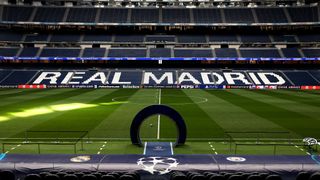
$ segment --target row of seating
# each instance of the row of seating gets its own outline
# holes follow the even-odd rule
[[[6,31],[2,30],[4,31],[0,31],[0,41],[8,42],[12,42],[39,43],[48,42],[57,43],[66,42],[70,43],[74,42],[93,43],[106,43],[110,42],[119,43],[149,43],[153,42],[164,43],[180,43],[185,44],[194,43],[198,44],[215,43],[282,43],[312,42],[320,42],[320,34],[280,35],[256,34],[257,35],[239,34],[240,35],[232,34],[224,34],[202,35],[195,35],[191,34],[179,35],[132,35],[116,34],[118,35],[106,34],[93,33],[79,34],[55,34],[23,33]]]
[[[7,180],[14,180],[18,179],[25,180],[140,180],[140,174],[139,174],[135,172],[89,172],[91,171],[85,172],[63,171],[53,171],[47,172],[33,173],[25,175],[18,177],[11,171],[6,170],[8,171],[4,171],[0,172],[0,179]]]
[[[277,23],[300,22],[315,22],[319,21],[318,11],[317,7],[291,7],[281,8],[277,7],[253,8],[197,8],[193,9],[181,8],[137,8],[133,9],[125,8],[93,8],[83,7],[69,8],[57,7],[37,7],[37,8],[25,6],[3,6],[2,21],[16,21],[51,22],[70,22],[93,23]],[[34,8],[36,12],[33,12]]]
[[[235,48],[217,48],[213,49],[207,48],[152,48],[149,49],[145,48],[108,48],[110,49],[102,48],[88,48],[83,49],[77,48],[42,48],[44,49],[29,47],[22,48],[15,47],[11,48],[0,48],[0,56],[15,57],[15,56],[24,57],[92,57],[251,57],[262,57],[269,58],[267,57],[278,58],[285,57],[290,58],[313,57],[320,57],[320,48],[309,48],[305,49],[289,48],[278,49],[274,48],[240,48],[238,52]]]
[[[285,179],[281,176],[276,174],[265,173],[255,172],[237,172],[233,173],[227,172],[202,172],[204,173],[196,172],[185,172],[177,171],[170,174],[170,180],[280,180]],[[320,176],[320,173],[316,173],[318,172],[312,174],[307,172],[301,172],[294,178],[289,178],[293,180],[295,179],[298,180],[319,180]]]
[[[84,172],[78,171],[77,172],[71,171],[51,171],[45,172],[35,173],[24,175],[17,177],[14,172],[8,170],[0,172],[0,179],[9,180],[14,180],[18,179],[25,180],[135,180],[146,179],[140,173],[134,172],[94,172],[88,171]],[[167,176],[162,176],[163,180],[169,179],[172,180],[279,180],[288,179],[288,175],[280,175],[271,173],[263,172],[193,172],[173,171]],[[294,176],[289,179],[296,180],[319,180],[320,176],[319,172],[310,173],[312,172],[300,172],[296,175],[292,175]]]

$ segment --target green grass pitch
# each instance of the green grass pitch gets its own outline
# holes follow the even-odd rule
[[[90,154],[142,154],[143,148],[137,147],[130,144],[129,133],[130,124],[135,115],[146,106],[159,103],[173,107],[182,115],[186,122],[188,131],[188,137],[186,145],[174,149],[175,154],[289,154],[306,155],[308,151],[302,146],[302,140],[305,136],[320,139],[320,91],[280,90],[218,90],[182,89],[56,89],[37,90],[0,89],[0,150],[4,153],[67,153]],[[142,126],[140,133],[143,140],[150,141],[174,141],[177,135],[175,124],[163,116],[154,116],[147,119]]]

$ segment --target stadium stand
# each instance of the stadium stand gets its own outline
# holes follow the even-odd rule
[[[44,48],[41,53],[41,57],[79,57],[80,51],[80,49],[70,48]]]
[[[93,8],[71,8],[69,11],[66,21],[69,22],[79,22],[90,23],[95,22],[95,18],[97,13],[97,9]]]
[[[131,49],[127,48],[110,48],[109,50],[108,57],[146,57],[147,51],[147,49],[143,48],[129,48]]]
[[[128,9],[124,8],[104,8],[106,9],[101,9],[99,20],[98,22],[101,23],[126,23],[128,19]]]
[[[131,19],[131,23],[155,23],[159,22],[159,12],[153,9],[132,9]]]
[[[255,22],[254,19],[251,9],[247,8],[243,9],[233,8],[235,9],[231,8],[229,9],[225,9],[223,10],[225,14],[225,18],[227,23],[253,23]]]
[[[198,8],[191,10],[193,11],[194,21],[196,23],[222,23],[222,19],[220,10],[218,9],[199,8]]]
[[[287,23],[288,21],[283,8],[256,8],[255,11],[257,15],[258,21],[260,23]]]
[[[100,171],[68,171],[45,171],[38,173],[32,173],[24,175],[18,175],[23,180],[51,180],[55,179],[59,180],[95,180],[99,179],[104,180],[116,180],[120,179],[133,180],[138,180],[145,177],[145,175],[138,172],[120,172],[114,171],[110,172]],[[170,173],[169,178],[171,180],[202,180],[206,179],[219,180],[239,180],[243,179],[250,180],[285,180],[285,178],[279,175],[273,173],[255,172],[218,172],[206,171],[202,172],[192,171],[174,171]],[[293,177],[292,180],[315,180],[320,177],[318,172],[300,172]],[[6,178],[6,180],[14,180],[16,177],[12,171],[2,171],[0,174],[1,178]]]
[[[320,89],[320,73],[319,69],[320,55],[320,4],[314,3],[283,1],[271,3],[259,1],[193,1],[135,1],[131,0],[117,1],[90,0],[86,1],[32,1],[27,6],[28,0],[19,1],[15,4],[8,0],[7,4],[0,4],[0,87],[9,88],[123,88],[178,88],[223,89],[241,88],[250,89]],[[319,180],[318,163],[311,154],[297,157],[297,162],[292,160],[292,156],[248,156],[247,162],[239,162],[239,157],[231,157],[237,161],[228,160],[229,156],[216,153],[198,159],[193,155],[182,155],[179,167],[175,169],[165,169],[162,175],[155,178],[153,170],[141,168],[137,160],[147,155],[136,154],[132,155],[105,155],[98,153],[89,156],[89,163],[70,162],[74,155],[69,154],[51,155],[31,155],[6,153],[3,143],[3,152],[0,156],[0,180],[147,180],[152,179],[169,180]],[[103,102],[113,103],[114,98],[103,92]],[[227,103],[237,105],[238,101],[251,102],[240,94],[237,101]],[[262,162],[258,157],[279,161],[270,163]],[[119,94],[123,97],[130,97],[125,93],[115,91],[109,94]],[[10,116],[1,116],[0,121],[5,124]],[[253,116],[263,116],[254,113],[256,109],[252,106]],[[313,104],[308,106],[311,110],[316,109]],[[88,158],[79,154],[80,160]],[[174,158],[181,156],[176,154],[169,157]],[[214,98],[225,100],[222,96]],[[190,101],[197,97],[190,96]],[[286,96],[280,100],[287,101]],[[93,104],[97,100],[88,102]],[[311,97],[317,95],[310,93]]]
[[[268,57],[272,57],[279,58],[281,57],[279,53],[278,49],[273,49],[269,48],[263,49],[257,49],[259,48],[254,49],[240,48],[240,52],[243,58],[244,57],[264,57],[264,58]]]
[[[167,48],[151,48],[150,51],[150,57],[169,57],[173,56],[171,54],[171,49]]]
[[[238,57],[238,56],[237,52],[235,48],[216,48],[215,51],[216,56],[219,57]]]
[[[176,9],[178,8],[166,8],[162,10],[163,17],[163,23],[190,23],[190,10],[188,9],[182,8]]]
[[[85,48],[83,53],[82,57],[105,57],[106,49],[104,48]]]
[[[44,7],[42,8],[38,8],[37,10],[34,18],[33,21],[38,22],[62,22],[64,14],[65,14],[65,8],[61,8],[57,7],[58,8],[48,7]]]

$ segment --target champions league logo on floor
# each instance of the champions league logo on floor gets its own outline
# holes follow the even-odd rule
[[[78,157],[71,158],[70,161],[73,162],[79,163],[83,162],[87,162],[87,161],[91,160],[90,156],[76,156]]]
[[[235,162],[242,162],[246,161],[246,159],[242,157],[228,157],[226,158],[228,161]]]
[[[169,157],[144,157],[146,158],[142,158],[138,159],[137,164],[139,166],[143,168],[141,169],[151,173],[152,174],[158,174],[160,175],[168,173],[173,169],[171,168],[176,168],[178,165],[177,159]]]

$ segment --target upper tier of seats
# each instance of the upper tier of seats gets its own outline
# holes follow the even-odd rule
[[[211,35],[199,34],[196,35],[192,34],[168,35],[157,35],[121,34],[95,33],[76,33],[62,34],[50,33],[46,34],[36,33],[24,33],[2,30],[0,30],[0,42],[36,43],[80,43],[84,44],[88,43],[90,44],[94,43],[105,44],[144,44],[142,43],[151,44],[157,43],[176,44],[244,44],[248,43],[249,44],[253,43],[257,44],[261,43],[266,44],[279,44],[302,43],[320,42],[320,34],[281,34],[283,35],[275,34],[257,34],[253,35],[249,34],[209,34]]]
[[[166,58],[175,57],[180,58],[199,57],[210,58],[214,57],[225,58],[304,58],[302,57],[311,58],[315,58],[320,57],[320,48],[283,48],[279,49],[275,48],[241,48],[237,49],[233,48],[156,48],[134,47],[129,48],[127,47],[95,48],[86,48],[82,49],[78,47],[60,48],[62,47],[56,48],[48,47],[40,48],[26,47],[22,48],[14,47],[0,47],[0,56],[11,57],[162,57]]]
[[[269,7],[247,8],[197,8],[193,9],[189,8],[157,8],[153,7],[141,8],[103,8],[81,7],[43,7],[21,6],[0,6],[0,9],[3,9],[0,15],[0,21],[3,23],[8,23],[23,22],[32,24],[41,22],[42,24],[63,22],[64,23],[127,23],[180,24],[199,24],[203,25],[208,24],[218,24],[222,23],[228,25],[235,25],[241,23],[245,24],[262,23],[304,23],[306,22],[319,23],[319,7]]]

